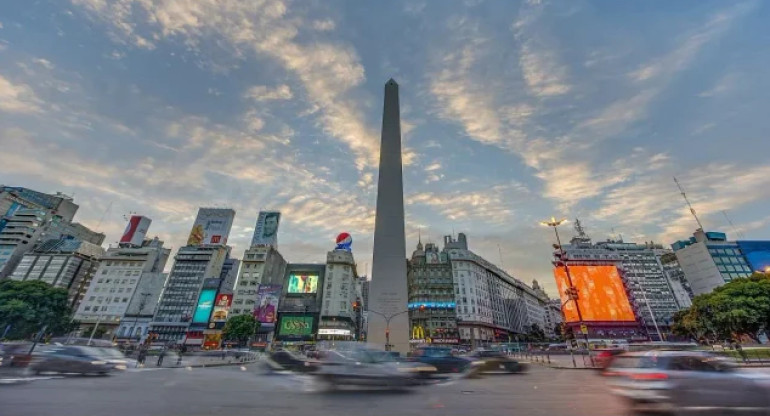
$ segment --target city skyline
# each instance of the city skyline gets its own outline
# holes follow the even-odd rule
[[[696,226],[670,177],[679,177],[707,229],[736,234],[721,211],[725,209],[748,240],[768,235],[770,218],[762,209],[769,196],[770,172],[762,159],[770,146],[761,136],[768,126],[759,113],[766,103],[762,67],[770,58],[758,48],[764,41],[747,33],[760,32],[768,6],[758,2],[701,2],[682,14],[674,13],[682,6],[605,5],[600,9],[582,2],[563,7],[549,3],[495,4],[473,1],[438,7],[427,3],[376,5],[270,3],[265,9],[203,0],[169,9],[122,0],[103,6],[97,1],[77,0],[71,3],[9,6],[0,19],[0,142],[0,175],[6,185],[73,194],[80,205],[76,220],[107,235],[106,243],[117,242],[126,226],[122,216],[134,212],[153,218],[152,232],[176,250],[185,243],[199,206],[231,207],[237,212],[229,243],[237,254],[249,246],[258,210],[281,210],[280,251],[292,262],[321,261],[340,231],[352,233],[357,263],[371,265],[381,86],[391,76],[402,85],[407,252],[415,246],[419,232],[423,241],[440,242],[443,234],[468,233],[474,251],[498,264],[507,270],[526,283],[537,278],[553,297],[556,293],[550,265],[552,234],[536,224],[549,216],[582,218],[595,241],[619,233],[628,241],[657,241],[665,246],[691,235]],[[400,27],[386,38],[371,27]],[[254,22],[253,28],[240,25],[240,17]]]

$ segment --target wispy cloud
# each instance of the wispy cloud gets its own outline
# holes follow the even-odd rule
[[[0,75],[0,111],[12,113],[38,113],[42,111],[42,102],[29,85],[18,83],[14,84],[8,79]]]
[[[254,86],[248,89],[244,95],[248,98],[257,101],[280,100],[289,100],[293,97],[293,93],[288,85],[283,84],[272,89],[266,86]]]

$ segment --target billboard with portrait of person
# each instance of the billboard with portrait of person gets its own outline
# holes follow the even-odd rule
[[[282,285],[275,285],[265,284],[259,286],[257,293],[257,301],[254,313],[255,319],[262,324],[273,325],[276,321],[278,305],[282,290]]]
[[[277,235],[281,214],[277,211],[260,211],[258,217],[251,243],[252,246],[261,245],[270,245],[275,247],[277,244]]]

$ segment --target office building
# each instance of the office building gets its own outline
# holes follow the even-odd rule
[[[357,289],[358,274],[355,261],[349,245],[345,248],[338,245],[336,249],[327,253],[327,257],[320,319],[317,335],[317,340],[356,340],[360,335],[361,319],[358,308],[358,303],[361,299]]]
[[[102,257],[95,275],[79,307],[75,313],[75,318],[85,327],[92,327],[97,324],[104,329],[104,336],[109,337],[116,336],[126,338],[145,335],[145,332],[136,333],[135,325],[124,325],[122,330],[115,331],[130,311],[134,316],[130,320],[155,310],[165,279],[163,272],[171,250],[163,247],[163,242],[155,238],[142,240],[140,244],[122,243],[117,247],[110,247]]]
[[[230,249],[226,244],[235,214],[232,209],[209,208],[200,208],[188,239],[188,245],[181,247],[175,256],[173,265],[155,315],[151,324],[151,331],[157,335],[156,343],[183,343],[185,338],[206,279],[219,279],[226,261],[229,257]],[[202,344],[202,333],[200,339]]]
[[[437,246],[431,242],[424,245],[420,240],[407,265],[408,290],[409,300],[410,343],[415,346],[427,343],[438,344],[459,344],[460,340],[457,325],[456,302],[453,272],[452,266],[446,252],[440,252]]]
[[[689,308],[692,304],[693,293],[686,279],[683,271],[674,252],[668,251],[661,255],[659,259],[667,278],[675,299],[680,309]]]
[[[129,301],[128,306],[115,333],[115,340],[120,343],[143,343],[148,335],[153,318],[157,310],[159,299],[168,277],[168,273],[142,273],[133,295]]]
[[[245,251],[241,262],[240,273],[234,291],[232,310],[233,315],[254,313],[255,309],[260,303],[259,291],[260,287],[269,285],[282,286],[285,274],[287,263],[281,254],[272,246],[268,245],[252,246]]]
[[[55,194],[47,194],[22,187],[15,187],[0,185],[0,233],[9,219],[20,209],[32,209],[36,210],[49,211],[57,216],[66,222],[71,222],[79,206],[73,203],[72,198],[59,192]]]
[[[219,278],[205,279],[198,297],[195,310],[192,317],[191,323],[187,331],[184,342],[186,346],[201,347],[205,349],[217,349],[221,346],[223,341],[222,336],[223,330],[229,316],[233,298],[233,289],[240,263],[238,259],[227,258],[224,262]]]
[[[672,247],[679,264],[692,291],[693,295],[708,293],[720,286],[737,278],[750,276],[754,270],[752,266],[746,258],[742,249],[738,242],[727,240],[727,234],[720,232],[708,232],[698,229],[691,238],[673,243]],[[746,244],[750,242],[742,242],[742,246],[756,248],[759,244]],[[755,251],[754,258],[760,258]]]
[[[545,326],[544,331],[548,339],[561,338],[561,326],[564,321],[561,305],[561,299],[549,299],[545,307]]]
[[[59,239],[48,240],[39,244],[32,250],[24,254],[10,278],[14,280],[39,280],[50,284],[55,287],[67,289],[69,294],[68,298],[71,308],[77,309],[86,293],[99,264],[99,260],[104,254],[104,250],[101,246],[77,239],[73,237],[67,236]],[[5,232],[12,227],[12,222],[9,222]]]
[[[277,307],[277,317],[274,336],[278,346],[296,347],[315,343],[319,320],[322,311],[323,297],[325,281],[326,264],[296,264],[288,263],[281,287],[281,294],[279,303]],[[258,316],[268,315],[269,311],[263,311],[259,306],[256,312]],[[267,303],[266,308],[275,307]]]

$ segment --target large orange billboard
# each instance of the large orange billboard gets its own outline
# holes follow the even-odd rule
[[[616,266],[596,266],[578,265],[580,266],[569,266],[569,271],[574,285],[578,291],[578,301],[584,322],[599,321],[635,321],[635,317]],[[569,286],[564,266],[554,268],[554,273],[563,306],[562,309],[567,323],[579,321],[574,300],[567,302],[568,297],[565,292]]]

